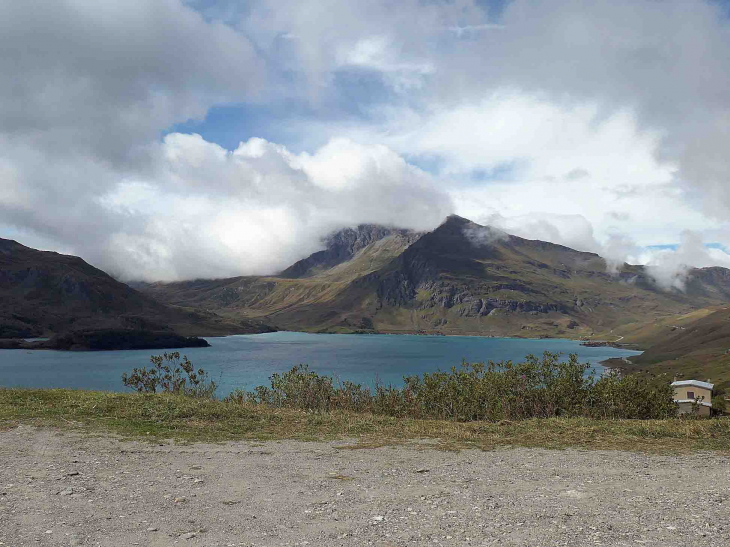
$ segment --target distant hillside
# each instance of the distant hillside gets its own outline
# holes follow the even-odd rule
[[[647,372],[653,375],[665,374],[670,378],[676,375],[685,379],[711,379],[718,389],[730,390],[730,356],[727,352],[730,348],[730,308],[722,307],[715,309],[703,309],[683,317],[669,318],[653,328],[649,325],[637,333],[650,343],[644,353],[631,359],[632,365],[621,366],[627,370]]]
[[[148,331],[168,331],[186,335],[209,335],[254,332],[270,329],[262,324],[244,319],[223,318],[211,312],[189,311],[170,307],[115,280],[110,276],[77,257],[31,249],[11,240],[0,239],[0,338],[29,337],[42,337],[69,331],[85,329],[138,329]]]
[[[422,234],[367,225],[334,234],[326,241],[326,249],[303,260],[276,276],[234,278],[141,286],[141,290],[167,303],[206,309],[231,318],[257,318],[288,329],[339,332],[432,332],[505,336],[609,336],[612,330],[644,323],[730,301],[730,271],[722,268],[693,269],[685,292],[659,290],[641,266],[624,265],[616,275],[608,273],[605,261],[600,256],[545,242],[519,238],[453,215],[434,231]]]

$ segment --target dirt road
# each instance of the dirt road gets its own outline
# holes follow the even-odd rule
[[[513,545],[628,546],[647,545],[730,546],[730,458],[718,454],[652,455],[617,452],[552,451],[529,449],[503,449],[491,452],[465,451],[456,454],[421,446],[353,450],[341,448],[351,443],[241,442],[222,445],[156,445],[22,427],[0,433],[0,545],[180,546],[315,546]]]

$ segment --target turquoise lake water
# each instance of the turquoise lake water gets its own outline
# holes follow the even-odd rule
[[[455,337],[403,335],[336,335],[289,332],[278,332],[265,334],[208,338],[210,348],[187,348],[179,351],[187,356],[196,368],[204,368],[219,385],[217,396],[223,396],[238,387],[249,390],[258,385],[267,384],[270,374],[284,372],[299,364],[308,364],[313,371],[372,386],[376,379],[385,384],[402,385],[403,376],[445,370],[461,365],[463,358],[470,362],[511,360],[520,362],[528,354],[540,355],[545,351],[578,354],[580,362],[590,362],[599,374],[604,369],[598,363],[609,358],[635,355],[641,352],[604,347],[596,348],[583,347],[576,341],[557,339],[534,340],[511,338]],[[17,387],[68,388],[114,391],[124,391],[120,376],[136,367],[149,366],[149,355],[162,354],[163,350],[80,352],[0,350],[0,386]]]

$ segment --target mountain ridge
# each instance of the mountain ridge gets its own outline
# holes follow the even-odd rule
[[[174,331],[180,334],[209,335],[254,332],[260,332],[263,326],[247,321],[232,321],[208,312],[177,309],[159,302],[114,279],[105,272],[89,264],[79,257],[48,251],[36,250],[9,239],[0,239],[0,338],[25,338],[50,336],[70,331],[88,329],[140,329],[148,331]]]
[[[660,290],[642,266],[623,265],[617,273],[609,273],[606,261],[595,253],[579,251],[554,243],[524,239],[452,214],[434,231],[423,234],[405,233],[368,225],[350,228],[344,240],[361,242],[357,249],[328,248],[298,262],[297,277],[288,269],[278,276],[250,276],[220,280],[148,285],[141,289],[167,303],[211,309],[225,316],[259,318],[286,329],[331,332],[424,332],[502,336],[550,336],[589,337],[623,325],[650,321],[730,300],[730,270],[715,268],[693,270],[684,293]],[[327,242],[340,242],[336,234]],[[366,259],[375,254],[378,260]]]

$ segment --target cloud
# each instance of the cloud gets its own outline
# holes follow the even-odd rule
[[[488,24],[458,26],[450,27],[449,28],[450,31],[455,33],[457,37],[461,38],[462,36],[467,35],[478,32],[488,30],[504,30],[506,27],[503,25],[486,23]]]
[[[321,239],[333,230],[366,222],[403,226],[419,230],[432,229],[450,212],[452,206],[448,196],[436,188],[430,175],[408,164],[396,154],[384,147],[368,147],[344,140],[333,141],[312,154],[293,154],[283,146],[257,138],[242,142],[236,150],[230,152],[195,135],[169,134],[156,151],[154,170],[149,180],[129,180],[122,183],[103,199],[101,205],[109,217],[121,219],[102,249],[90,249],[106,267],[124,279],[175,280],[199,277],[222,277],[245,274],[269,274],[277,272],[302,257],[321,248]]]
[[[662,2],[623,0],[607,3],[583,3],[570,0],[542,3],[517,0],[506,4],[499,22],[500,32],[482,32],[461,36],[443,36],[443,29],[496,24],[476,4],[465,2],[418,12],[409,2],[391,18],[397,21],[408,13],[415,23],[395,30],[376,4],[368,20],[354,21],[358,14],[347,16],[346,32],[322,19],[318,30],[342,48],[353,47],[353,36],[398,37],[389,42],[391,50],[410,62],[429,62],[435,71],[405,98],[388,96],[386,101],[358,95],[356,89],[339,89],[355,97],[364,116],[319,127],[307,120],[301,131],[342,132],[360,141],[384,143],[422,165],[434,166],[437,173],[451,182],[476,171],[491,173],[499,165],[516,164],[508,190],[484,184],[482,198],[476,191],[456,197],[459,213],[468,216],[477,200],[497,202],[503,213],[513,215],[536,210],[560,215],[562,207],[591,219],[602,238],[608,234],[603,219],[607,207],[623,200],[631,210],[631,231],[645,245],[658,238],[677,238],[683,229],[704,229],[724,224],[730,201],[726,189],[730,160],[725,159],[720,133],[730,131],[730,98],[715,91],[727,88],[730,47],[727,42],[728,18],[715,2],[669,0]],[[651,222],[643,211],[647,202],[673,213]],[[589,175],[565,181],[565,188],[556,188],[552,180],[562,180],[567,173]],[[454,25],[432,24],[438,19],[460,18]],[[331,75],[343,68],[329,62]],[[574,182],[580,182],[585,189],[576,193]]]
[[[495,227],[502,231],[528,239],[536,239],[566,246],[581,251],[595,252],[603,248],[595,238],[593,228],[589,221],[580,215],[565,215],[542,213],[535,213],[511,217],[506,217],[497,212],[479,217],[479,223]]]
[[[620,233],[611,233],[598,251],[606,260],[607,271],[613,274],[617,274],[626,263],[635,264],[639,262],[641,250],[630,236]]]
[[[621,222],[630,220],[631,218],[630,214],[626,213],[627,212],[614,211],[610,211],[606,213],[610,218],[617,221],[621,221]]]
[[[666,290],[676,289],[684,292],[690,271],[693,266],[701,267],[712,265],[713,261],[704,245],[700,234],[686,230],[682,235],[681,242],[676,251],[666,250],[656,252],[651,256],[646,264],[647,273],[655,280],[658,286]]]
[[[423,229],[435,227],[453,208],[449,195],[436,187],[434,179],[383,145],[359,145],[346,138],[329,138],[323,146],[293,154],[286,147],[251,136],[232,152],[192,134],[171,133],[159,139],[173,124],[204,116],[213,104],[274,101],[299,94],[298,87],[282,85],[282,65],[273,63],[236,23],[208,17],[177,0],[81,3],[65,0],[39,10],[30,3],[0,4],[0,72],[14,76],[0,80],[0,227],[13,234],[29,232],[40,246],[74,252],[123,279],[167,280],[274,272],[320,247],[320,238],[331,230],[362,222],[377,222]],[[403,83],[409,74],[428,74],[428,65],[399,60],[390,50],[391,42],[360,41],[359,52],[338,60],[341,65],[388,73]],[[301,29],[290,29],[301,53],[308,47],[301,42]]]
[[[89,159],[122,167],[139,162],[144,152],[140,147],[159,136],[160,131],[187,118],[202,118],[212,103],[220,101],[256,100],[267,82],[265,63],[247,38],[224,24],[205,21],[201,14],[176,0],[146,0],[83,2],[76,0],[58,0],[39,9],[30,2],[5,2],[0,5],[0,72],[13,76],[0,80],[0,127],[4,137],[33,149],[42,149],[49,159],[75,157],[77,161]]]
[[[600,2],[513,0],[497,14],[473,0],[447,2],[324,0],[183,1],[179,0],[58,0],[39,9],[33,2],[0,2],[0,73],[11,76],[0,80],[0,235],[21,233],[52,248],[75,252],[122,276],[173,279],[271,271],[316,249],[325,231],[356,222],[386,222],[418,228],[434,226],[450,211],[477,220],[495,215],[494,224],[504,230],[605,254],[611,261],[640,256],[653,260],[643,249],[660,241],[677,241],[684,230],[730,245],[730,160],[724,145],[730,126],[730,88],[728,19],[717,2],[694,0],[623,0]],[[239,146],[231,151],[216,145],[216,126],[205,117],[215,105],[233,109],[241,105]],[[205,138],[174,129],[197,119]],[[708,256],[686,252],[682,260],[705,264]],[[711,250],[709,261],[723,261],[720,250]]]
[[[468,225],[463,230],[464,235],[474,246],[488,246],[494,243],[509,237],[507,233],[491,226]]]
[[[565,174],[564,179],[568,181],[576,181],[590,176],[590,174],[587,170],[580,168],[575,168]]]

